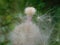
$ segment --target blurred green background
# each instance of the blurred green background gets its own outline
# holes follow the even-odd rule
[[[0,0],[0,45],[11,45],[11,43],[8,37],[10,31],[14,29],[15,24],[19,22],[21,23],[22,19],[19,18],[18,14],[21,13],[22,13],[24,17],[24,13],[22,12],[24,12],[24,8],[30,6],[32,6],[36,8],[37,9],[37,13],[39,13],[43,14],[47,12],[48,10],[53,9],[49,12],[53,12],[51,13],[51,17],[53,17],[54,22],[52,23],[55,23],[55,27],[52,34],[51,35],[50,41],[49,45],[60,45],[60,0]],[[34,18],[35,18],[35,17],[34,16]],[[36,20],[35,19],[35,21],[36,21]],[[57,40],[56,41],[56,39],[57,39]]]

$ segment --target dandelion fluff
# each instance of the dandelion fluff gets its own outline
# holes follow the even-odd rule
[[[34,7],[27,7],[25,10],[25,14],[27,15],[31,15],[35,14],[36,10]]]
[[[31,18],[32,20],[32,14],[33,16],[36,11],[37,10],[33,7],[27,7],[25,10],[25,14],[28,15],[27,18],[27,20],[23,23],[15,27],[15,29],[11,32],[11,36],[10,37],[13,44],[14,45],[43,45],[41,34],[39,29],[37,25],[36,27],[36,24],[32,23]]]

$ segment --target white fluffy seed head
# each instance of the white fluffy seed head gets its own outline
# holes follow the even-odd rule
[[[36,11],[37,10],[33,7],[29,7],[25,8],[25,14],[28,15],[34,15]]]

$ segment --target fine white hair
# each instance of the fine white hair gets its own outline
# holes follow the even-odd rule
[[[28,15],[34,15],[36,11],[37,10],[33,7],[29,7],[25,8],[25,14]]]

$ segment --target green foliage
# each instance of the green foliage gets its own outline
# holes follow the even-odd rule
[[[49,43],[50,41],[49,45],[60,45],[60,7],[58,7],[54,10],[55,12],[53,16],[52,15],[55,25],[53,32],[50,37],[50,39]]]

